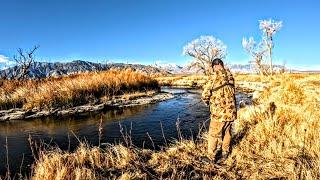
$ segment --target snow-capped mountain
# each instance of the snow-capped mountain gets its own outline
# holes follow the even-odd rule
[[[57,63],[39,62],[35,62],[31,67],[27,77],[31,79],[35,79],[49,77],[60,77],[66,75],[74,74],[84,72],[99,71],[113,69],[123,69],[130,68],[137,71],[148,74],[192,74],[196,73],[195,69],[191,69],[187,66],[183,66],[172,63],[158,62],[152,65],[131,64],[119,63],[95,63],[87,61],[77,60],[65,63],[55,62]],[[6,78],[9,79],[16,79],[22,76],[22,68],[18,66],[15,66],[0,70],[0,79]],[[232,72],[247,73],[257,73],[256,68],[254,64],[228,64],[227,67],[229,67]],[[284,68],[280,65],[274,65],[274,70],[278,71]],[[300,71],[290,70],[287,71],[294,72],[298,72]]]
[[[232,72],[241,73],[257,73],[257,68],[255,64],[228,64],[227,66]],[[274,71],[277,72],[281,71],[284,67],[285,66],[279,65],[274,65],[273,68]]]
[[[248,73],[255,72],[255,65],[251,64],[227,64],[229,65],[225,65],[233,72],[235,72]]]
[[[180,66],[173,63],[162,63],[160,64],[155,64],[154,66],[158,68],[168,72],[171,74],[193,74],[197,72],[198,71],[194,68],[188,68],[188,65],[184,66]],[[232,72],[237,73],[257,73],[257,69],[255,64],[227,64],[226,67],[228,67]],[[273,67],[275,72],[282,70],[284,67],[281,65],[274,65]]]
[[[185,67],[175,64],[176,63],[171,63],[159,62],[159,61],[157,62],[153,65],[152,66],[163,70],[164,71],[165,71],[171,74],[177,74],[181,72],[181,70]]]
[[[134,64],[114,63],[110,63],[106,64],[89,62],[90,61],[75,60],[75,61],[64,63],[57,62],[55,63],[39,62],[35,62],[31,67],[27,77],[31,79],[35,79],[49,77],[61,77],[59,76],[74,74],[84,72],[99,71],[113,69],[123,69],[130,68],[133,70],[145,73],[147,74],[164,73],[162,70],[152,66],[146,65]],[[16,66],[6,69],[0,71],[0,78],[16,79],[22,76],[22,68],[18,66]]]

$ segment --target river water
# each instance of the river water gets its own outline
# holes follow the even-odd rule
[[[141,147],[158,149],[164,145],[164,135],[168,143],[178,138],[177,124],[179,124],[180,131],[184,138],[189,138],[196,137],[201,126],[207,128],[209,121],[205,121],[209,118],[209,109],[200,101],[201,91],[194,89],[170,88],[164,88],[161,90],[172,93],[176,96],[172,99],[154,104],[113,110],[98,114],[90,114],[86,116],[65,118],[66,119],[42,119],[23,121],[15,121],[0,123],[0,171],[3,176],[7,170],[7,158],[11,174],[19,173],[21,165],[23,174],[30,173],[30,167],[34,160],[28,139],[31,136],[32,142],[43,143],[58,147],[63,150],[68,150],[73,151],[79,144],[77,138],[82,141],[86,141],[91,145],[99,145],[99,123],[102,118],[102,143],[116,143],[120,142],[125,143],[123,135],[127,134],[131,136],[132,142],[135,146]],[[244,98],[243,94],[237,93],[237,99]]]

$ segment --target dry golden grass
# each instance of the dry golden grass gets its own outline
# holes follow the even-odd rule
[[[136,99],[142,97],[148,97],[152,96],[157,92],[155,91],[147,91],[145,92],[139,92],[127,93],[123,95],[122,96],[123,99],[130,100]]]
[[[159,83],[161,86],[168,86],[172,85],[172,83],[183,78],[183,76],[169,76],[165,77],[156,77],[156,79]]]
[[[273,117],[267,114],[263,115],[259,114],[259,109],[255,109],[251,107],[241,110],[242,111],[237,122],[237,131],[240,132],[246,130],[245,136],[235,148],[233,152],[232,160],[241,168],[246,167],[247,175],[253,178],[278,178],[301,179],[320,179],[320,159],[319,155],[320,149],[320,136],[319,132],[320,128],[320,106],[319,101],[312,97],[315,91],[306,89],[305,83],[311,80],[316,80],[316,76],[304,76],[308,80],[301,84],[301,78],[297,78],[289,76],[284,76],[278,81],[281,81],[280,85],[272,87],[263,92],[260,102],[275,102],[277,108]]]
[[[160,88],[156,81],[149,77],[140,73],[129,70],[120,71],[114,70],[109,70],[111,71],[86,73],[55,79],[20,81],[2,81],[0,91],[0,109],[7,109],[15,107],[22,107],[26,109],[37,108],[47,108],[70,107],[92,102],[97,100],[102,97],[109,98],[116,95],[121,95],[127,93],[140,92],[150,90],[156,90]]]
[[[73,153],[58,150],[42,152],[39,160],[35,163],[33,179],[97,179],[114,178],[135,179],[146,178],[159,179],[163,178],[170,179],[202,178],[219,179],[320,179],[320,105],[319,97],[314,96],[319,93],[319,74],[296,78],[289,75],[274,78],[267,89],[263,91],[259,99],[260,105],[254,106],[249,106],[239,110],[238,119],[235,123],[234,130],[234,145],[232,153],[224,164],[220,165],[203,161],[206,154],[206,133],[198,140],[182,140],[172,144],[160,151],[145,150],[132,147],[125,147],[121,145],[114,145],[104,148],[81,146]],[[275,112],[269,103],[273,101],[276,106]]]
[[[103,149],[96,147],[91,148],[84,144],[81,144],[77,150],[73,153],[63,153],[57,149],[52,151],[45,155],[44,154],[40,155],[39,162],[47,162],[45,163],[39,163],[37,167],[34,170],[34,174],[33,179],[39,179],[37,180],[48,179],[103,179],[103,177],[120,177],[124,174],[121,170],[125,169],[132,172],[127,172],[129,176],[135,175],[138,177],[143,177],[141,172],[135,170],[135,162],[139,160],[138,154],[147,154],[148,151],[137,152],[121,145],[113,146]],[[96,172],[101,172],[105,171],[106,174],[100,174]]]
[[[201,87],[207,81],[207,77],[202,75],[186,75],[184,76],[180,75],[182,76],[177,76],[157,77],[156,79],[162,87],[163,86],[184,86]]]
[[[257,89],[262,88],[267,85],[268,86],[278,86],[283,79],[287,78],[288,81],[307,81],[307,85],[312,87],[318,87],[320,84],[319,80],[320,74],[288,74],[284,73],[280,74],[276,74],[272,77],[262,76],[254,74],[246,74],[234,73],[235,83],[236,81],[236,87],[240,90],[245,91],[249,89]],[[207,81],[208,77],[204,75],[179,75],[175,76],[168,76],[156,77],[156,79],[160,85],[165,86],[174,86],[197,87],[202,87]]]

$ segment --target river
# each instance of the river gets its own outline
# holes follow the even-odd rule
[[[180,131],[184,138],[189,138],[196,137],[200,128],[204,124],[206,129],[208,125],[209,109],[200,100],[201,90],[181,88],[165,88],[161,90],[172,93],[176,96],[172,99],[154,104],[127,108],[110,110],[101,114],[90,114],[85,116],[73,117],[62,119],[40,119],[24,121],[16,121],[4,122],[0,124],[0,171],[3,176],[7,170],[7,158],[9,161],[9,167],[12,174],[18,173],[21,165],[23,174],[30,173],[30,166],[34,161],[28,138],[31,137],[33,142],[45,144],[58,147],[63,150],[68,150],[73,151],[79,144],[78,138],[82,141],[86,141],[91,145],[99,145],[99,128],[100,120],[102,120],[102,143],[126,143],[123,139],[123,135],[127,134],[131,136],[132,142],[137,147],[153,148],[157,149],[165,145],[164,136],[169,143],[178,138],[177,123],[179,126]],[[237,100],[245,98],[245,94],[237,93]]]

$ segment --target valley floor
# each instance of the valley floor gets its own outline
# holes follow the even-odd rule
[[[33,168],[31,179],[118,179],[184,179],[188,178],[193,179],[203,178],[218,179],[320,179],[320,173],[320,120],[320,75],[305,75],[283,74],[261,80],[259,76],[236,75],[236,80],[249,90],[254,90],[255,105],[245,107],[239,110],[237,120],[234,124],[234,140],[232,153],[226,161],[219,165],[204,160],[206,156],[206,131],[194,139],[179,139],[158,151],[137,148],[133,145],[125,146],[121,144],[102,147],[91,147],[84,143],[74,152],[61,151],[55,148],[40,151]],[[275,111],[270,107],[276,105]]]

